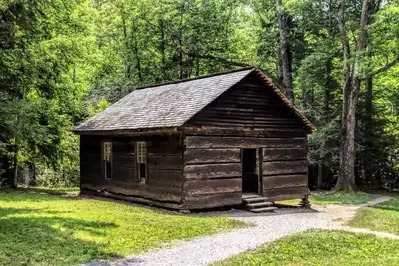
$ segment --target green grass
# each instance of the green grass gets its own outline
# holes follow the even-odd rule
[[[377,231],[388,232],[393,233],[399,235],[399,196],[393,200],[384,203],[373,207],[368,207],[360,208],[357,212],[355,216],[352,220],[348,222],[348,225],[355,227],[368,228]]]
[[[216,233],[231,228],[245,226],[241,223],[227,218],[207,217],[197,217],[174,214],[169,214],[144,207],[138,207],[116,202],[45,194],[43,190],[35,190],[23,189],[21,190],[0,190],[0,265],[74,265],[95,260],[106,260],[123,257],[129,254],[143,252],[155,247],[159,247],[178,239],[189,239],[197,236]]]
[[[370,235],[358,234],[341,231],[317,230],[311,230],[281,239],[262,246],[252,251],[246,252],[216,264],[217,265],[293,265],[335,265],[339,266],[346,265],[376,265],[380,266],[389,265],[399,265],[399,240],[380,238]]]
[[[340,193],[325,192],[321,193],[312,193],[309,200],[311,204],[322,205],[334,204],[351,205],[355,205],[365,203],[374,199],[373,195],[362,192],[352,193]],[[297,206],[300,200],[288,200],[284,201],[276,202],[285,205],[293,205]]]

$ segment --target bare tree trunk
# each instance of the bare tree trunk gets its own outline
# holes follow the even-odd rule
[[[318,189],[322,189],[323,187],[323,180],[324,168],[322,164],[318,164],[317,179],[317,187]]]
[[[368,76],[365,80],[366,93],[365,94],[365,131],[367,135],[365,146],[366,146],[364,157],[364,167],[365,179],[369,182],[372,187],[379,187],[379,179],[375,172],[376,172],[372,162],[373,160],[373,142],[374,136],[373,113],[373,76]],[[370,0],[369,11],[369,18],[368,24],[372,24],[372,15],[375,14],[379,10],[381,2],[380,0],[374,1],[375,0]],[[371,61],[371,53],[372,52],[368,51],[367,55]]]
[[[140,57],[139,52],[137,36],[137,28],[135,19],[133,17],[132,22],[132,32],[133,42],[133,46],[135,57],[136,63],[136,67],[138,78],[140,83],[143,82],[142,74]]]
[[[126,53],[125,58],[125,77],[129,79],[130,79],[131,75],[131,71],[130,58],[129,54],[131,53],[129,43],[127,29],[126,23],[126,19],[124,14],[122,14],[122,27],[124,40],[125,46],[126,51],[124,52]],[[121,98],[121,95],[120,96]]]
[[[291,20],[292,20],[290,16],[281,11],[282,5],[282,0],[276,0],[276,6],[279,25],[280,35],[280,54],[281,64],[282,82],[281,84],[283,88],[285,95],[294,103],[294,92],[292,76],[292,53],[290,48],[289,39]]]
[[[163,19],[159,19],[159,26],[161,38],[160,42],[161,60],[161,69],[162,77],[164,81],[167,80],[166,73],[166,64],[165,43],[165,36],[164,21]]]
[[[18,153],[19,147],[18,149],[18,144],[15,144],[14,150],[13,165],[13,174],[11,186],[13,188],[17,188],[18,178]],[[17,140],[16,141],[17,143]]]
[[[369,0],[363,0],[361,17],[359,27],[359,32],[356,47],[356,56],[353,65],[353,72],[351,76],[349,61],[350,57],[348,40],[345,25],[345,0],[341,0],[339,15],[339,26],[344,55],[344,84],[343,91],[344,95],[343,110],[341,133],[340,158],[340,165],[338,173],[338,180],[334,190],[352,191],[356,190],[355,177],[355,161],[356,155],[355,138],[356,116],[357,101],[361,83],[360,74],[360,64],[359,53],[365,49],[367,40],[366,27],[368,20]]]
[[[331,93],[332,89],[333,91],[333,79],[331,74],[332,70],[332,57],[329,57],[326,62],[326,76],[327,74],[326,80],[324,94],[324,107],[323,114],[326,120],[329,121],[329,119],[327,118],[331,117],[330,109]]]
[[[197,78],[200,74],[200,60],[199,55],[198,48],[196,48],[195,64],[195,75]]]

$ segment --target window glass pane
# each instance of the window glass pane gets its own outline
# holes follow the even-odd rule
[[[111,179],[111,163],[109,161],[105,161],[107,162],[104,162],[105,172],[105,178],[107,179]]]
[[[146,163],[146,142],[137,142],[137,156],[137,162],[140,163]]]
[[[112,149],[112,143],[110,142],[104,142],[103,145],[103,160],[106,161],[111,161]]]

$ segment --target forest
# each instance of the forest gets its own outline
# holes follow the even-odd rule
[[[45,186],[77,186],[79,178],[79,138],[72,132],[76,125],[98,113],[136,88],[144,85],[182,79],[249,66],[259,67],[311,121],[318,129],[309,138],[310,187],[351,191],[361,187],[378,187],[385,179],[399,179],[399,0],[157,0],[0,0],[0,186],[34,185]]]

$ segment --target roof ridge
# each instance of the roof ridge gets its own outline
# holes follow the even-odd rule
[[[247,70],[255,69],[257,68],[253,66],[249,66],[227,71],[222,72],[218,72],[200,76],[189,78],[178,80],[171,81],[167,81],[162,83],[150,84],[138,87],[133,90],[142,90],[144,89],[158,87],[168,85],[176,84],[190,81],[202,79],[216,76],[229,74]]]

